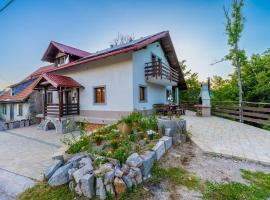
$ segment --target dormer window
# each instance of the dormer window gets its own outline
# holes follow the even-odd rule
[[[62,65],[66,63],[67,56],[66,58],[66,56],[63,56],[55,59],[55,63],[58,67],[58,65]]]

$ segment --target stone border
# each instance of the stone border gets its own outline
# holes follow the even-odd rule
[[[49,185],[56,186],[68,183],[71,190],[75,191],[78,195],[90,198],[97,196],[102,200],[106,199],[107,192],[113,196],[120,196],[129,188],[136,186],[151,177],[151,170],[153,167],[155,162],[161,159],[164,154],[172,147],[173,143],[178,144],[180,142],[173,142],[175,138],[179,141],[179,137],[175,137],[175,134],[180,135],[179,132],[182,133],[185,123],[181,120],[182,127],[174,124],[179,122],[174,121],[171,125],[175,125],[170,128],[163,124],[164,128],[160,129],[163,136],[160,138],[152,149],[147,151],[140,155],[136,152],[131,154],[127,159],[125,163],[121,165],[117,159],[107,158],[107,162],[103,164],[97,169],[94,170],[93,163],[96,159],[104,158],[91,155],[85,152],[76,154],[71,157],[67,154],[63,155],[53,155],[54,162],[44,174],[44,178],[48,180]],[[62,147],[62,152],[67,150],[67,146]],[[98,130],[88,133],[89,135]],[[164,130],[165,126],[166,128],[166,136]]]

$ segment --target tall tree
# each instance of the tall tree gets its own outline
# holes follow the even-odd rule
[[[181,95],[179,92],[180,98],[180,102],[187,102],[194,103],[198,103],[198,98],[200,91],[200,82],[198,79],[198,74],[193,72],[192,71],[187,69],[187,65],[184,63],[186,62],[184,59],[183,61],[179,61],[179,65],[181,70],[183,71],[185,80],[187,85],[187,90],[181,92]]]
[[[228,37],[228,44],[230,48],[229,54],[225,56],[225,59],[231,61],[233,66],[236,68],[237,72],[237,78],[238,88],[239,98],[240,118],[240,122],[243,122],[242,111],[243,113],[243,107],[242,109],[243,101],[243,94],[241,76],[241,65],[245,60],[246,59],[245,52],[244,50],[239,49],[239,43],[242,31],[243,31],[244,27],[244,20],[245,20],[242,14],[242,9],[244,5],[244,0],[233,0],[232,5],[232,10],[231,14],[224,6],[224,12],[226,19],[226,33]]]

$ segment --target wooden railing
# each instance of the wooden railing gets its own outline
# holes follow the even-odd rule
[[[220,101],[218,102],[211,102],[212,104],[212,114],[218,116],[236,120],[240,120],[240,119],[242,115],[242,118],[245,123],[261,125],[269,125],[270,127],[270,103],[245,102],[243,102],[242,109],[242,113],[240,107],[237,101]]]
[[[79,104],[64,104],[60,107],[59,108],[59,104],[49,104],[45,106],[45,115],[55,116],[59,116],[74,115],[79,114],[80,111]]]
[[[195,106],[199,103],[197,102],[192,102],[182,101],[181,100],[180,105],[186,109],[184,110],[187,110],[196,111],[196,107]]]
[[[178,82],[179,80],[179,75],[178,71],[173,68],[172,68],[168,66],[165,63],[158,61],[154,62],[151,62],[145,63],[145,76],[147,80],[151,78],[156,78],[166,79],[171,81]]]

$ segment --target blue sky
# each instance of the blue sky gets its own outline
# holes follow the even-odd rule
[[[134,34],[136,38],[169,29],[179,60],[186,59],[189,68],[198,73],[201,80],[213,75],[219,75],[226,77],[233,69],[229,63],[222,63],[211,67],[210,63],[223,57],[228,50],[224,26],[225,21],[222,8],[224,4],[229,6],[230,0],[124,0],[20,0],[15,0],[4,12],[0,13],[0,89],[7,85],[21,80],[37,68],[46,64],[40,60],[50,41],[53,40],[91,52],[106,48],[118,32],[126,34]],[[245,28],[241,42],[240,47],[246,49],[248,55],[255,53],[261,53],[270,47],[270,28],[269,24],[270,14],[270,0],[246,0],[244,11],[246,19]],[[0,0],[0,6],[4,5],[8,0]]]

